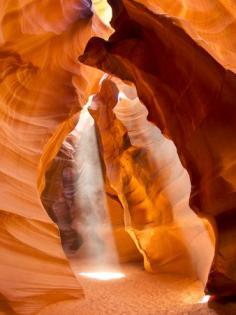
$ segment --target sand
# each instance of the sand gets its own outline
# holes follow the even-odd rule
[[[233,304],[221,305],[211,304],[211,305],[199,303],[203,295],[203,287],[201,283],[192,278],[186,278],[181,276],[171,275],[150,274],[144,271],[141,264],[129,264],[123,265],[121,271],[125,274],[125,278],[113,280],[105,281],[91,279],[80,276],[79,273],[86,270],[86,266],[78,262],[73,263],[73,267],[85,292],[86,298],[83,300],[58,303],[50,306],[41,311],[38,315],[134,315],[185,315],[189,314],[194,315],[214,315],[218,314],[223,315],[232,315],[236,314],[236,308]]]

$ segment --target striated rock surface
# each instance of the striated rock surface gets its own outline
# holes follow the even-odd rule
[[[87,109],[92,98],[90,98],[89,102],[81,112],[79,122],[73,132],[77,138],[75,157],[75,161],[78,174],[75,190],[75,200],[76,218],[74,221],[74,225],[83,238],[83,244],[77,254],[77,258],[87,259],[92,268],[111,268],[113,265],[118,268],[118,260],[122,262],[137,260],[141,257],[134,243],[124,228],[124,217],[123,208],[115,190],[111,186],[105,171],[102,159],[102,153],[98,144],[98,138],[97,129],[94,120]]]
[[[97,148],[96,141],[96,137],[93,137],[93,122],[91,117],[85,109],[82,115],[83,123],[81,128],[80,122],[75,130],[66,138],[46,174],[46,183],[45,188],[41,196],[42,201],[51,218],[59,227],[63,248],[69,257],[88,259],[94,258],[98,255],[106,256],[105,248],[107,240],[114,237],[115,245],[115,250],[118,254],[119,261],[126,262],[140,259],[141,257],[134,243],[130,238],[124,227],[124,218],[123,209],[116,192],[110,185],[108,178],[103,178],[102,174],[93,175],[101,168],[101,162],[95,158]],[[96,176],[103,189],[94,186],[95,178]],[[92,158],[93,165],[87,161]],[[110,230],[110,223],[112,227],[112,233]],[[89,183],[91,178],[94,183]],[[98,250],[101,246],[102,250]],[[110,247],[107,251],[111,251]]]
[[[168,137],[175,143],[180,160],[189,173],[192,187],[190,201],[191,208],[201,215],[215,218],[217,233],[217,243],[216,252],[207,287],[210,293],[226,294],[235,293],[234,285],[236,278],[232,267],[235,263],[235,247],[233,243],[228,244],[228,235],[233,235],[235,220],[231,220],[231,225],[226,227],[222,220],[230,215],[234,218],[236,201],[235,184],[236,180],[235,167],[235,161],[236,143],[235,139],[236,123],[235,97],[236,91],[236,76],[231,72],[226,70],[205,51],[200,47],[180,28],[170,18],[150,12],[144,7],[130,0],[123,0],[124,5],[111,2],[114,6],[113,25],[116,31],[110,38],[108,42],[98,38],[91,39],[87,46],[84,55],[79,59],[89,65],[97,67],[106,72],[114,74],[122,79],[134,82],[140,99],[148,109],[150,118],[161,130]]]
[[[55,130],[56,124],[52,117],[58,112],[58,108],[62,107],[62,100],[59,95],[54,99],[52,85],[53,77],[41,74],[37,75],[37,71],[32,65],[23,63],[18,55],[1,54],[2,80],[0,85],[1,113],[1,184],[0,196],[1,200],[1,240],[0,244],[1,260],[1,267],[0,286],[2,295],[17,313],[26,314],[33,314],[44,306],[62,299],[78,298],[82,296],[82,291],[73,275],[62,251],[57,228],[52,224],[41,203],[39,192],[37,187],[38,169],[45,142],[49,140]],[[63,88],[63,84],[54,83],[56,90],[60,89],[64,98],[76,102],[76,96],[72,88]],[[61,119],[65,119],[67,114],[61,112]],[[70,126],[65,124],[64,128],[68,130]],[[56,267],[59,274],[53,273]],[[53,93],[51,97],[47,97],[49,93]]]
[[[236,31],[236,4],[234,0],[205,0],[201,1],[189,0],[179,0],[175,1],[167,0],[150,0],[146,1],[142,0],[134,0],[137,2],[144,5],[153,12],[167,15],[176,18],[176,22],[200,45],[205,49],[219,62],[226,68],[236,72],[236,39],[235,35]]]
[[[50,168],[46,174],[46,181],[44,190],[41,195],[41,199],[44,206],[53,221],[58,225],[63,248],[66,253],[72,254],[78,250],[83,241],[81,235],[78,233],[73,225],[73,222],[76,218],[76,207],[75,203],[76,185],[76,181],[78,177],[78,172],[75,166],[75,157],[76,149],[75,145],[76,141],[75,137],[71,133],[63,142],[62,146],[51,164]]]
[[[203,281],[205,280],[212,260],[213,248],[206,227],[191,210],[188,205],[190,190],[190,182],[187,173],[180,164],[174,144],[163,136],[158,128],[146,120],[147,111],[135,94],[135,89],[118,83],[119,88],[124,89],[118,94],[125,96],[117,101],[114,83],[108,79],[102,83],[100,92],[94,97],[90,110],[97,124],[101,142],[101,150],[106,168],[106,174],[112,186],[116,191],[124,209],[124,215],[125,227],[143,256],[145,268],[152,272],[175,272],[189,274],[194,270]],[[204,247],[204,259],[201,258]],[[131,98],[126,97],[124,93],[128,94]]]
[[[99,34],[106,37],[109,30],[103,25],[98,17],[92,13],[90,1],[0,1],[0,36],[1,40],[0,53],[0,115],[1,119],[0,138],[0,178],[1,182],[0,197],[1,202],[0,211],[1,233],[0,242],[0,287],[1,307],[7,312],[7,305],[17,314],[34,314],[47,305],[58,301],[83,298],[83,290],[75,277],[63,252],[57,226],[52,221],[46,212],[40,200],[40,194],[44,187],[44,175],[47,167],[59,149],[64,138],[75,125],[72,115],[79,111],[89,95],[95,91],[101,73],[77,63],[77,56],[82,53],[86,43],[92,35]]]
[[[235,4],[233,0],[180,0],[176,1],[148,0],[112,0],[114,34],[107,40],[113,30],[107,24],[111,11],[105,2],[96,0],[41,0],[1,0],[0,5],[0,179],[1,183],[0,192],[0,312],[29,315],[38,313],[46,306],[59,301],[83,298],[83,290],[74,275],[62,248],[75,250],[82,244],[78,231],[71,226],[74,216],[73,193],[77,174],[73,174],[73,159],[66,155],[74,148],[60,149],[64,139],[77,124],[79,111],[90,95],[96,93],[90,111],[96,122],[101,159],[104,163],[105,200],[111,215],[114,236],[121,262],[140,258],[136,248],[142,253],[146,269],[150,271],[196,272],[203,281],[208,277],[206,292],[219,295],[236,295],[236,247],[233,241],[236,229],[236,170],[235,166],[236,144],[236,118],[235,101],[236,97],[235,52]],[[111,73],[128,83],[133,82],[137,90],[125,87],[113,77],[115,84],[106,79],[98,93],[102,72]],[[213,226],[216,240],[215,256],[209,276],[208,272],[212,257]],[[117,107],[118,87],[128,98],[120,97]],[[44,191],[46,170],[49,184]],[[146,120],[147,113],[149,118],[158,128]],[[58,159],[51,163],[59,150]],[[43,204],[40,198],[44,190]]]

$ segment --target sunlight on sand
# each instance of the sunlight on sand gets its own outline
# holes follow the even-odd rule
[[[78,273],[82,276],[90,278],[104,281],[116,279],[120,279],[125,277],[126,276],[122,273],[118,272],[80,272],[82,273]]]

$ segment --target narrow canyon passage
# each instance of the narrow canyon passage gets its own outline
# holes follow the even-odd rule
[[[62,240],[73,271],[83,288],[85,295],[85,300],[76,302],[68,302],[47,308],[39,314],[63,314],[63,308],[71,314],[94,315],[116,314],[130,315],[181,314],[203,312],[202,314],[216,314],[201,303],[205,300],[204,285],[212,258],[213,247],[207,227],[191,210],[188,205],[190,190],[190,182],[186,172],[180,163],[174,144],[163,136],[158,128],[147,121],[147,111],[137,97],[136,89],[112,78],[121,91],[113,110],[113,118],[121,128],[126,128],[130,141],[128,149],[139,150],[140,159],[132,162],[137,165],[139,172],[135,173],[131,168],[123,174],[119,165],[115,164],[117,150],[122,153],[121,148],[115,147],[108,155],[102,137],[98,138],[106,113],[102,112],[101,121],[97,120],[96,107],[103,108],[98,95],[93,96],[82,110],[76,127],[65,140],[54,163],[61,159],[60,169],[52,166],[53,172],[61,178],[62,185],[58,192],[58,196],[63,196],[70,208],[63,208],[55,194],[52,206],[60,231],[66,235]],[[142,225],[135,225],[136,218],[142,214],[141,209],[137,211],[135,201],[136,188],[128,194],[121,192],[127,188],[113,185],[113,198],[116,197],[116,204],[109,196],[108,181],[114,177],[114,173],[119,175],[121,186],[122,178],[138,179],[138,189],[151,188],[144,194],[139,193],[144,200],[143,208],[146,214],[142,218]],[[48,180],[43,197],[45,207],[49,210],[48,197],[56,189],[50,171],[47,175]],[[151,216],[153,208],[158,211],[163,202],[162,222],[159,216],[151,222],[145,221],[149,212]],[[68,246],[71,242],[70,229],[79,232],[73,236],[75,242],[80,234],[81,242],[73,251]],[[150,273],[144,270],[142,258],[135,246],[135,239],[139,239],[139,247],[146,262],[146,268]],[[67,233],[63,229],[63,222],[66,222],[65,217],[71,211],[73,219],[66,225]],[[123,203],[118,203],[119,199],[126,200],[129,207],[124,210]],[[72,158],[70,166],[67,160],[59,154],[63,153]],[[99,155],[99,151],[111,158],[104,161]],[[104,84],[109,84],[114,87],[114,83],[105,79]],[[177,256],[173,247],[167,247],[171,243],[175,244]],[[154,238],[148,238],[151,227]],[[147,172],[148,178],[142,176],[142,172]],[[109,171],[104,174],[104,164]],[[116,140],[121,136],[117,131]],[[105,108],[110,109],[104,100]],[[157,246],[156,253],[151,250]],[[101,81],[101,93],[104,87]],[[129,243],[134,243],[129,249]],[[119,160],[123,160],[119,154]]]
[[[236,81],[236,0],[0,0],[0,315],[236,315]]]

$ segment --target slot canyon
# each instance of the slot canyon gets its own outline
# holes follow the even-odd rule
[[[236,21],[236,0],[0,0],[0,236],[0,315],[236,315]]]

